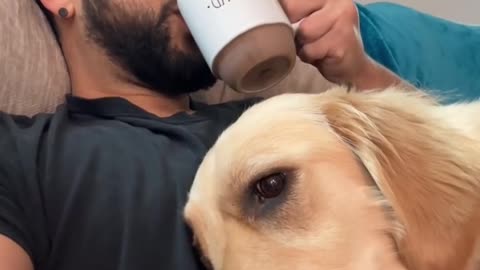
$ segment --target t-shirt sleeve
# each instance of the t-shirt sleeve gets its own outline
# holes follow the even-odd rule
[[[362,36],[367,53],[374,59],[416,86],[443,96],[450,101],[478,98],[479,93],[477,89],[480,82],[480,51],[477,46],[480,42],[480,26],[460,24],[424,13],[408,7],[391,3],[372,3],[374,4],[362,5],[358,4]]]
[[[18,193],[19,182],[23,181],[22,171],[20,167],[20,159],[17,148],[18,144],[15,131],[16,125],[13,117],[0,113],[0,234],[6,236],[15,242],[27,252],[32,258],[32,253],[28,228],[25,213],[19,200]]]

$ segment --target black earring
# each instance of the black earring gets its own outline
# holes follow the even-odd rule
[[[69,14],[68,10],[65,8],[60,8],[58,12],[59,16],[63,18],[66,18]]]

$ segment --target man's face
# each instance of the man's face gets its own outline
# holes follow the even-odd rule
[[[130,75],[133,82],[168,96],[176,96],[193,92],[211,87],[216,81],[195,43],[177,9],[176,0],[83,0],[83,12],[85,16],[85,23],[88,38],[101,47],[114,63],[118,65]]]

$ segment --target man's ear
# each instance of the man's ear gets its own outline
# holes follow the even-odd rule
[[[395,216],[404,227],[405,235],[396,239],[406,264],[414,269],[445,269],[441,268],[428,268],[437,265],[453,265],[458,258],[458,248],[468,248],[472,241],[468,239],[459,239],[465,227],[471,220],[478,195],[480,168],[479,144],[456,131],[445,123],[442,118],[449,116],[441,114],[441,107],[432,99],[420,92],[406,91],[402,89],[391,88],[381,92],[359,93],[342,90],[333,90],[318,99],[321,110],[333,131],[345,142],[360,159],[393,209]],[[452,244],[462,242],[462,247]]]
[[[75,6],[72,0],[40,0],[40,1],[44,8],[48,10],[53,16],[58,18],[61,19],[66,19],[71,18],[74,16],[76,7]]]

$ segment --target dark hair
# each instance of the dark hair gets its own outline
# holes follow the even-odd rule
[[[41,0],[35,0],[36,3],[40,8],[44,14],[48,21],[52,29],[57,37],[58,37],[57,29],[56,28],[53,15],[50,12],[50,11],[45,8],[41,2]]]

